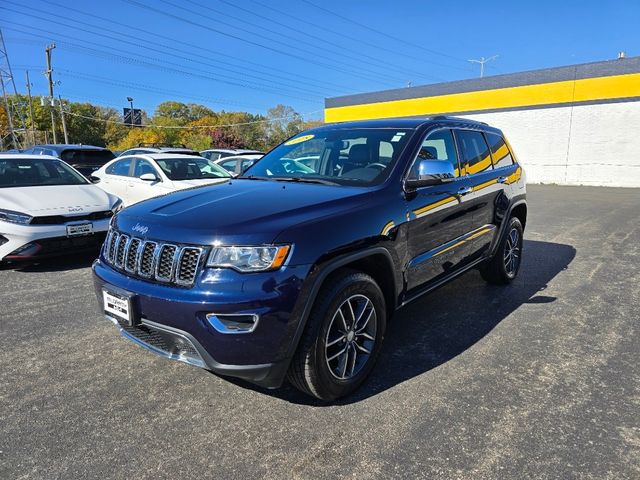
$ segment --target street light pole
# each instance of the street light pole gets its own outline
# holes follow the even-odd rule
[[[467,60],[472,63],[476,63],[480,64],[480,78],[483,78],[484,74],[484,64],[488,62],[494,60],[499,57],[497,56],[499,55],[495,55],[493,56],[488,58],[482,57],[478,60],[479,59],[473,59]]]
[[[130,124],[132,128],[134,125],[134,113],[133,98],[131,97],[127,97],[127,99],[130,103]]]

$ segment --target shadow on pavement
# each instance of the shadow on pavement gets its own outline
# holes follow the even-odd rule
[[[97,257],[98,252],[91,252],[79,254],[48,258],[37,261],[27,261],[9,264],[0,267],[4,270],[12,270],[20,272],[56,272],[72,270],[89,267]]]
[[[554,302],[557,298],[541,294],[552,279],[572,262],[576,254],[575,248],[569,245],[538,241],[525,240],[523,262],[518,278],[509,286],[495,286],[486,284],[477,271],[469,272],[451,283],[417,300],[397,312],[388,325],[385,341],[373,372],[361,388],[349,397],[333,404],[348,404],[360,401],[440,366],[465,351],[479,341],[506,317],[525,303],[544,304]],[[238,381],[232,382],[293,403],[321,406],[332,405],[316,401],[288,385],[276,390],[266,390]]]

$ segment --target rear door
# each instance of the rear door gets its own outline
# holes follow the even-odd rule
[[[409,176],[416,175],[418,161],[423,160],[439,160],[452,163],[456,177],[454,181],[433,186],[423,187],[408,195],[407,202],[408,213],[410,220],[408,224],[408,246],[407,287],[410,296],[467,264],[468,246],[465,239],[472,228],[473,209],[470,204],[472,188],[459,163],[459,156],[451,129],[444,128],[430,132],[423,141],[421,148],[409,171]]]
[[[128,203],[125,197],[126,196],[128,177],[133,164],[133,157],[129,157],[116,161],[107,167],[104,175],[100,182],[100,186],[106,191],[115,195],[122,199],[125,204],[129,204]]]
[[[472,223],[472,234],[468,241],[470,260],[476,259],[483,255],[489,248],[497,232],[497,224],[495,215],[500,203],[504,201],[504,183],[499,182],[500,173],[494,168],[490,149],[483,131],[470,129],[461,129],[456,131],[456,138],[462,154],[463,162],[462,166],[473,189],[473,193],[469,197],[469,206],[473,210]]]

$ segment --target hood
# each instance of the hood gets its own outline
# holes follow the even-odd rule
[[[0,188],[0,208],[6,209],[28,214],[32,216],[69,215],[109,210],[117,199],[94,185],[87,184],[85,185],[71,185],[20,187]]]
[[[252,244],[271,243],[279,233],[291,226],[358,207],[370,196],[370,190],[363,188],[238,179],[223,184],[183,190],[141,202],[125,209],[116,216],[115,221],[118,229],[146,238],[183,243],[208,245],[218,242],[229,244]]]

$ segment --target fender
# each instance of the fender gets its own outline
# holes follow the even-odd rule
[[[294,335],[286,354],[287,364],[293,356],[298,346],[299,341],[302,336],[316,298],[325,279],[332,273],[338,269],[350,263],[373,255],[380,254],[384,255],[392,267],[394,271],[396,271],[392,256],[386,248],[378,246],[356,252],[342,255],[334,258],[321,266],[317,273],[315,273],[309,291],[304,302]],[[397,278],[392,278],[394,293],[394,304],[391,306],[394,311],[397,305],[398,287]]]
[[[488,256],[490,259],[495,254],[500,243],[506,231],[506,226],[507,222],[503,220],[498,228],[498,233],[495,237],[495,240],[491,248],[490,252]],[[517,200],[513,201],[510,205],[504,218],[508,220],[511,216],[512,212],[515,207],[523,204],[527,205],[526,198],[522,197]]]

